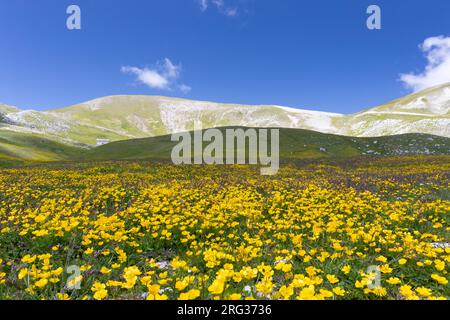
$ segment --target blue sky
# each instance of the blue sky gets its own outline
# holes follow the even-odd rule
[[[177,96],[194,99],[234,103],[261,104],[274,104],[342,113],[351,113],[392,100],[428,84],[447,77],[446,67],[450,61],[450,4],[449,0],[410,0],[406,1],[362,0],[149,0],[108,1],[104,0],[16,0],[12,1],[0,0],[0,101],[21,107],[41,110],[66,106],[98,97],[116,94],[140,94]],[[366,26],[367,7],[373,3],[382,8],[382,30],[368,30]],[[81,7],[82,29],[69,31],[66,27],[66,9],[72,3]],[[428,50],[418,46],[431,37]],[[407,83],[400,81],[401,74],[411,74]]]

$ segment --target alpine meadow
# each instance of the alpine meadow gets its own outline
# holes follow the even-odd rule
[[[35,0],[32,4],[16,3],[0,4],[0,74],[0,181],[0,300],[105,300],[137,300],[156,306],[147,300],[183,300],[178,315],[212,318],[215,310],[203,302],[241,300],[233,312],[246,312],[247,300],[256,300],[253,315],[270,314],[273,300],[381,300],[450,300],[450,5],[446,0],[415,1],[407,6],[382,0],[372,3],[349,1],[319,1],[194,0],[134,1],[130,3],[78,0],[73,4],[56,4],[49,0]]]

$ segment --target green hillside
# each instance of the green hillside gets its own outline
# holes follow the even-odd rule
[[[441,137],[423,134],[410,134],[373,138],[359,138],[320,133],[301,129],[280,129],[280,159],[305,159],[328,158],[342,158],[363,155],[383,156],[427,154],[450,154],[450,138]],[[172,149],[178,142],[172,142],[170,135],[139,139],[125,140],[111,143],[97,148],[87,149],[64,144],[33,133],[21,133],[8,130],[0,129],[0,166],[20,164],[26,161],[41,161],[45,162],[56,161],[101,160],[142,160],[146,159],[163,160],[170,160]],[[225,127],[220,129],[225,137],[225,129],[247,128],[241,127]]]
[[[394,136],[374,138],[359,138],[334,135],[299,129],[280,129],[280,158],[286,159],[331,158],[339,158],[362,155],[386,156],[399,155],[432,154],[450,154],[450,138],[441,137],[423,134],[409,134]],[[178,142],[171,142],[171,135],[157,137],[119,141],[85,151],[80,157],[85,160],[131,160],[148,159],[169,160],[173,148]],[[228,128],[219,128],[223,132]]]
[[[80,154],[80,148],[60,143],[46,138],[40,135],[29,133],[22,133],[0,129],[0,162],[5,163],[25,161],[54,161],[74,159]]]

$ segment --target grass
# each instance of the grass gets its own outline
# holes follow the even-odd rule
[[[79,154],[81,149],[79,148],[61,143],[48,139],[36,134],[27,134],[4,130],[0,130],[0,158],[16,161],[24,160],[35,161],[53,161],[73,159]]]
[[[329,158],[343,158],[364,155],[377,155],[381,156],[398,155],[400,150],[405,154],[411,155],[425,153],[426,149],[433,154],[450,154],[450,139],[442,137],[420,134],[410,134],[395,136],[375,138],[359,138],[340,136],[299,129],[280,129],[280,159],[306,159]],[[116,160],[147,159],[170,160],[171,151],[178,142],[172,142],[170,135],[157,137],[119,141],[86,151],[81,155],[81,159],[90,160]],[[222,133],[227,128],[221,128]]]
[[[280,160],[320,159],[345,158],[365,155],[370,156],[387,156],[425,154],[450,154],[450,138],[441,137],[423,134],[411,134],[373,138],[359,138],[325,134],[307,130],[295,129],[280,129]],[[117,141],[100,147],[89,149],[66,144],[32,133],[22,133],[6,130],[0,130],[0,159],[4,166],[29,161],[75,161],[108,160],[170,160],[172,149],[179,142],[172,142],[170,135],[148,138]],[[219,129],[224,133],[226,129],[235,129],[239,127],[225,127]],[[103,138],[112,138],[107,135]]]

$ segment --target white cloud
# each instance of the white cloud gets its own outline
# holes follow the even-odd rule
[[[137,76],[137,81],[138,81],[152,88],[161,89],[167,89],[168,87],[169,81],[163,76],[156,71],[147,68],[141,69],[137,67],[124,66],[120,69],[124,73],[133,74]]]
[[[450,82],[450,37],[438,36],[440,37],[431,37],[425,40],[420,46],[420,48],[424,53],[427,59],[428,63],[423,72],[416,74],[415,73],[401,74],[400,79],[407,87],[415,91],[419,91],[430,87]]]
[[[230,17],[232,17],[237,16],[238,12],[238,9],[236,8],[229,8],[227,9],[226,9],[224,14]]]
[[[164,76],[169,79],[177,79],[179,76],[181,67],[179,66],[174,65],[168,58],[165,58],[164,61],[162,68],[163,72],[162,70]]]
[[[135,75],[138,82],[147,86],[153,89],[167,90],[171,90],[175,85],[182,93],[187,93],[191,91],[191,87],[183,84],[181,85],[177,85],[177,81],[180,77],[181,71],[181,66],[173,64],[171,60],[166,58],[161,62],[157,63],[156,67],[152,69],[147,67],[143,68],[136,67],[132,66],[124,66],[120,69],[123,73]]]
[[[206,11],[208,7],[208,0],[199,0],[200,8],[202,11]]]
[[[182,84],[178,86],[178,88],[181,92],[185,94],[189,93],[192,89],[190,86],[183,84]]]
[[[237,7],[233,7],[226,4],[224,0],[197,0],[200,6],[201,11],[205,12],[210,6],[211,5],[215,7],[219,12],[229,17],[233,17],[237,16],[239,12]]]
[[[224,6],[224,0],[211,0],[211,2],[219,8],[223,8]]]

